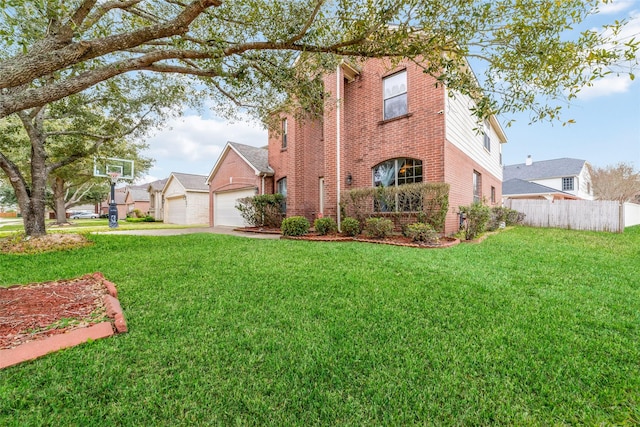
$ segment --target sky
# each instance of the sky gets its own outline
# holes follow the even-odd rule
[[[509,141],[502,146],[504,165],[523,163],[529,154],[535,161],[566,157],[584,159],[597,168],[622,162],[630,163],[640,171],[640,70],[636,71],[638,78],[632,81],[628,76],[609,76],[582,90],[577,99],[562,111],[562,121],[573,119],[575,123],[564,126],[559,122],[538,122],[531,124],[527,113],[500,117],[500,122],[504,124],[511,120],[516,120],[510,127],[503,127]],[[259,125],[248,120],[229,123],[210,114],[191,112],[170,122],[146,141],[150,147],[143,155],[155,159],[155,164],[139,183],[165,178],[174,172],[208,175],[228,140],[254,146],[266,146],[268,133]],[[590,18],[583,25],[595,28],[615,20],[626,19],[629,23],[622,37],[640,37],[640,0],[616,0],[603,6],[599,14]]]

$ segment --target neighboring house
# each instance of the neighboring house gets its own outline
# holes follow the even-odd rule
[[[122,219],[126,218],[127,210],[127,206],[125,202],[126,193],[129,187],[119,187],[121,188],[116,188],[114,193],[116,206],[118,211],[118,218]],[[103,215],[108,215],[110,202],[110,192],[106,200],[102,201],[100,205],[100,213]]]
[[[159,180],[148,183],[146,188],[149,195],[149,215],[158,221],[163,221],[164,204],[164,200],[162,196],[162,191],[168,179],[168,178]]]
[[[579,159],[563,158],[534,162],[530,155],[525,163],[504,166],[502,195],[504,200],[511,199],[545,199],[550,200],[577,199],[594,200],[588,161]]]
[[[237,200],[246,197],[250,197],[258,194],[273,193],[273,178],[274,172],[268,164],[268,149],[260,148],[232,142],[228,142],[219,157],[207,178],[210,193],[209,222],[210,226],[241,226],[246,225],[239,212],[235,207]]]
[[[140,185],[127,187],[127,190],[125,194],[125,203],[127,207],[127,214],[131,214],[133,211],[138,210],[142,215],[146,215],[149,211],[150,203],[150,198],[145,183],[145,185]]]
[[[164,200],[164,207],[163,222],[168,223],[185,225],[206,224],[209,220],[209,190],[206,182],[207,176],[172,172],[168,179],[161,193]]]

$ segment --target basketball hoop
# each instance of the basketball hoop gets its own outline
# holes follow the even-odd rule
[[[115,185],[117,182],[117,181],[121,175],[121,173],[117,172],[108,172],[107,174],[110,178],[111,179],[111,183]]]

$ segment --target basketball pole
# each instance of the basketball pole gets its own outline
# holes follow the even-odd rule
[[[111,178],[110,195],[109,211],[108,215],[109,219],[109,228],[118,228],[118,212],[117,205],[115,199],[115,187],[119,174],[110,174]]]

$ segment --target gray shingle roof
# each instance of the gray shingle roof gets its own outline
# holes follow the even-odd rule
[[[182,173],[172,172],[172,175],[183,185],[186,190],[205,191],[210,190],[206,182],[207,177],[203,175],[189,174]]]
[[[148,185],[147,190],[148,190],[150,186],[151,190],[152,191],[162,191],[165,185],[169,178],[165,178],[165,179],[154,181],[147,184]]]
[[[140,201],[142,202],[151,200],[148,192],[146,188],[141,188],[137,186],[133,187],[130,187],[128,191],[129,195],[130,194],[133,201]]]
[[[562,191],[550,187],[515,178],[503,182],[502,187],[502,195],[507,196],[513,195],[536,194],[563,193]]]
[[[236,150],[257,170],[262,173],[274,173],[274,170],[268,165],[268,149],[261,147],[255,147],[230,141],[228,143]]]
[[[503,181],[507,181],[513,179],[519,179],[528,181],[541,179],[562,177],[577,176],[579,175],[585,163],[585,160],[569,158],[561,158],[552,160],[538,161],[534,161],[529,167],[525,163],[510,165],[505,165],[503,171]]]

